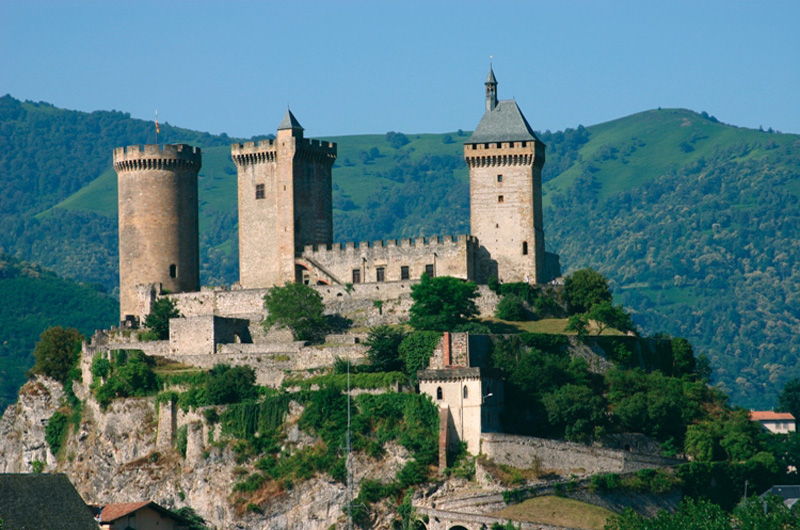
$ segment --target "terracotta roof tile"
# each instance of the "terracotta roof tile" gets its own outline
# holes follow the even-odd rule
[[[770,411],[750,411],[750,419],[753,421],[794,421],[795,419],[793,415],[789,413],[781,413]]]
[[[125,516],[151,504],[151,501],[140,501],[142,502],[130,503],[114,503],[104,506],[100,515],[100,522],[105,523],[113,522],[121,517]]]

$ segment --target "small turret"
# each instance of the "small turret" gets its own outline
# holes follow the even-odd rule
[[[485,81],[486,91],[486,111],[493,111],[497,106],[498,99],[497,98],[497,81],[494,74],[491,64],[490,63],[490,67],[486,82]]]
[[[302,138],[304,129],[296,118],[287,107],[287,111],[283,119],[279,125],[277,129],[278,131],[287,130],[291,130],[291,136]]]

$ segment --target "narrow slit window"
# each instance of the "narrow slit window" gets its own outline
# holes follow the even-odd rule
[[[172,264],[169,266],[169,270],[170,278],[177,278],[177,266],[176,264]]]
[[[257,184],[256,187],[255,197],[257,200],[260,199],[264,199],[265,197],[265,185],[263,184]]]
[[[465,385],[463,388],[463,398],[466,399],[468,398],[468,387]]]
[[[527,255],[528,253],[528,246],[527,242],[523,242],[522,245],[522,253],[523,255]]]

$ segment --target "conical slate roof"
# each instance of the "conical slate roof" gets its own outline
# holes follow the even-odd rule
[[[295,117],[287,107],[287,111],[283,119],[279,125],[277,130],[294,129],[298,129],[303,130],[303,128]]]
[[[495,142],[530,141],[540,141],[537,137],[519,108],[515,100],[503,100],[498,102],[496,108],[485,113],[472,135],[465,143],[469,144]],[[490,76],[493,74],[490,69]]]
[[[487,77],[486,84],[497,84],[497,80],[496,79],[491,65],[490,64],[490,69]]]

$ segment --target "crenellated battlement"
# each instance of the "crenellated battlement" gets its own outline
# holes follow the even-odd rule
[[[545,147],[543,143],[536,141],[517,141],[515,142],[475,143],[464,145],[464,153],[466,162],[469,168],[492,167],[543,164],[544,160]]]
[[[242,144],[235,143],[231,145],[231,156],[235,164],[242,165],[276,162],[278,146],[274,138],[257,142],[246,142]],[[313,139],[295,138],[297,150],[295,156],[301,160],[306,160],[333,164],[337,156],[337,143]]]
[[[470,235],[446,235],[428,237],[395,239],[371,241],[338,243],[327,245],[306,245],[302,254],[311,257],[316,255],[327,254],[345,253],[360,250],[384,248],[417,249],[426,248],[434,252],[439,248],[448,248],[468,244],[477,245],[477,238]]]
[[[185,144],[148,144],[146,145],[134,145],[115,148],[113,152],[113,167],[117,171],[190,169],[199,171],[202,164],[201,148]]]

